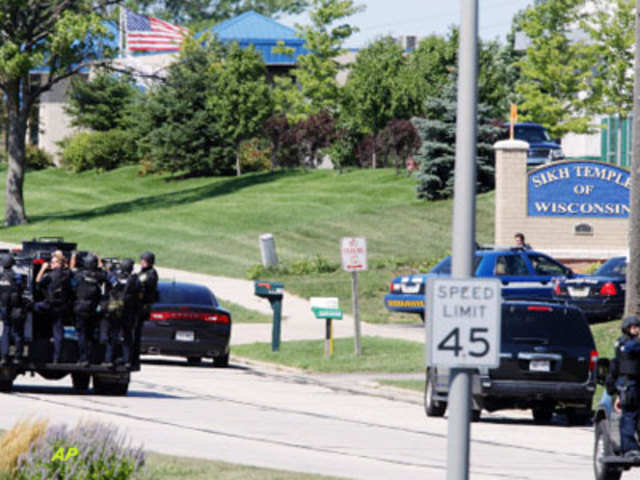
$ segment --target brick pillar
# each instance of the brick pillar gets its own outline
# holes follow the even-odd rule
[[[514,244],[513,237],[516,232],[521,231],[517,229],[518,219],[524,219],[527,214],[527,152],[529,147],[529,143],[519,140],[503,140],[494,144],[495,156],[495,245],[502,246],[508,246]],[[526,236],[527,232],[523,232]]]

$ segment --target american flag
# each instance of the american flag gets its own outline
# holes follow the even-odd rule
[[[136,51],[159,51],[178,50],[183,40],[184,36],[189,34],[188,29],[160,20],[156,18],[139,15],[127,10],[125,26],[127,46],[127,50]]]

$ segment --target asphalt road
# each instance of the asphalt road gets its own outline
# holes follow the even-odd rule
[[[145,362],[142,372],[134,374],[129,395],[123,398],[73,394],[69,378],[48,382],[38,377],[18,377],[13,394],[0,394],[0,428],[8,428],[19,419],[39,417],[72,424],[81,419],[107,421],[126,429],[136,444],[143,443],[147,449],[159,452],[350,478],[373,479],[443,479],[446,475],[446,419],[426,419],[418,394],[399,395],[361,386],[359,380],[346,376],[311,376],[261,367],[236,365],[226,369],[214,369],[210,366],[187,367],[182,361],[162,361]],[[471,479],[591,479],[592,429],[588,427],[534,426],[528,412],[510,412],[487,415],[472,427]]]

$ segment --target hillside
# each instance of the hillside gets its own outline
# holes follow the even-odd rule
[[[388,317],[381,305],[382,296],[399,265],[409,265],[440,258],[450,247],[451,201],[425,202],[416,200],[414,180],[387,170],[358,170],[340,174],[333,171],[302,171],[250,174],[237,178],[202,178],[177,180],[164,176],[137,177],[137,167],[126,167],[110,172],[73,174],[57,168],[27,174],[24,194],[30,225],[1,229],[0,240],[17,242],[34,236],[55,235],[78,242],[81,248],[94,250],[105,256],[137,256],[143,250],[154,250],[161,265],[219,275],[244,277],[249,268],[260,262],[258,235],[267,232],[273,233],[281,261],[292,262],[320,255],[332,263],[339,263],[339,241],[342,236],[363,236],[367,238],[371,270],[362,275],[363,310],[367,320],[382,321]],[[349,275],[339,271],[333,273],[283,277],[287,289],[305,296],[339,294],[347,311],[350,288]],[[493,193],[478,196],[478,241],[491,243],[493,238]]]

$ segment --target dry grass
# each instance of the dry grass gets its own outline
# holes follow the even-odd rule
[[[48,425],[48,420],[36,420],[34,421],[24,420],[17,423],[7,432],[0,438],[0,451],[2,454],[0,457],[0,474],[12,474],[17,467],[18,458],[28,451],[29,447],[35,440],[44,435]]]

